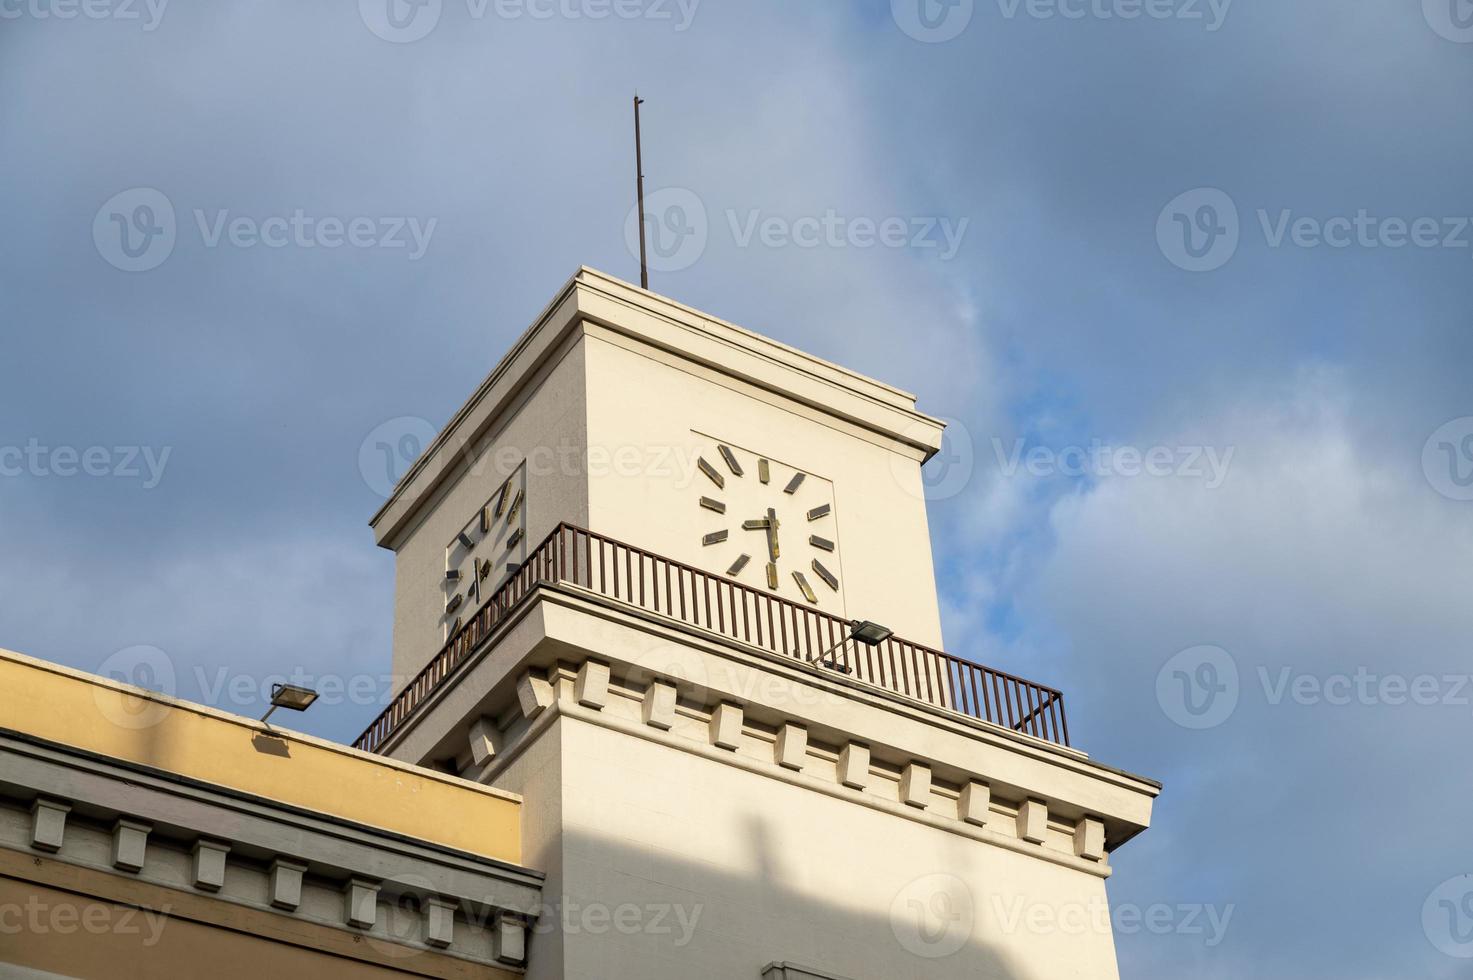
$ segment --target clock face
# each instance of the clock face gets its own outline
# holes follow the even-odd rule
[[[500,486],[447,545],[443,588],[445,605],[442,620],[443,639],[447,641],[472,614],[521,566],[526,554],[526,475],[524,462]]]
[[[842,613],[843,599],[833,487],[829,481],[767,456],[704,437],[698,451],[694,491],[705,529],[700,542],[709,564],[732,579],[802,602]]]

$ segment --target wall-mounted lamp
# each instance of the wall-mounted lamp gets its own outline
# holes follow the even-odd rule
[[[318,698],[318,692],[309,688],[289,684],[275,683],[272,687],[270,701],[272,706],[260,720],[264,723],[276,709],[282,707],[297,711],[304,711]]]
[[[810,662],[815,662],[830,669],[847,674],[851,672],[850,668],[830,658],[830,654],[852,640],[873,648],[893,636],[893,630],[871,621],[863,620],[853,620],[850,624],[848,635],[822,653],[809,658]]]

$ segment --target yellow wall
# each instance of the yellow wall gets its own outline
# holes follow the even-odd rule
[[[269,729],[260,723],[0,650],[0,727],[166,771],[512,863],[521,863],[519,800],[509,794],[280,729]]]

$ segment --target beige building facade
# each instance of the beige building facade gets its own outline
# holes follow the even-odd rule
[[[1105,889],[1113,850],[1147,827],[1158,784],[1097,763],[1070,745],[1060,692],[943,655],[920,465],[941,446],[942,423],[917,411],[913,396],[586,268],[564,288],[421,458],[373,522],[379,542],[397,553],[395,671],[419,675],[359,745],[519,794],[535,819],[525,830],[528,862],[545,871],[560,914],[527,966],[533,977],[1115,977]],[[525,471],[526,552],[480,596],[482,614],[444,622],[443,603],[465,580],[444,580],[446,547],[505,479]],[[851,619],[881,623],[896,635],[875,648],[847,639]],[[622,907],[626,927],[582,916]],[[1036,926],[1090,918],[1085,929]]]

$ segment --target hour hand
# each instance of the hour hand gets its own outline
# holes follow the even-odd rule
[[[769,529],[771,525],[769,519],[763,518],[762,519],[746,520],[742,525],[744,530],[764,530]]]

